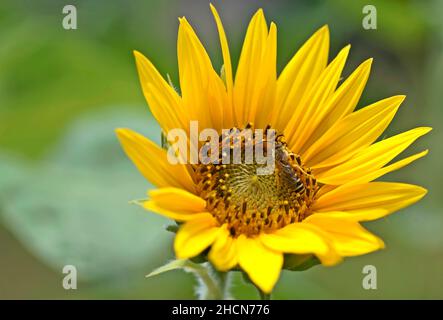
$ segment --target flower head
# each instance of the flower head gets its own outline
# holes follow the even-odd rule
[[[167,151],[140,135],[128,129],[118,129],[117,133],[125,151],[143,175],[159,188],[149,192],[149,199],[143,203],[144,208],[181,222],[173,245],[177,258],[191,258],[204,252],[217,269],[226,271],[238,266],[247,273],[250,279],[264,292],[270,292],[278,279],[286,254],[315,255],[323,265],[333,265],[341,261],[343,257],[361,255],[383,248],[383,241],[362,227],[359,222],[378,219],[417,201],[427,193],[422,187],[403,183],[373,182],[379,177],[404,166],[425,155],[425,151],[392,163],[393,159],[418,138],[431,130],[426,127],[419,127],[383,140],[376,141],[388,126],[405,97],[395,95],[354,111],[369,76],[372,59],[365,60],[348,78],[339,84],[350,46],[343,48],[332,61],[328,63],[329,39],[328,27],[322,27],[304,44],[278,76],[276,70],[277,27],[273,22],[268,27],[262,10],[258,10],[249,24],[234,80],[230,55],[224,30],[215,8],[211,6],[219,34],[224,63],[222,76],[216,72],[206,51],[186,18],[180,19],[177,45],[181,95],[163,78],[150,61],[139,52],[134,52],[144,94],[152,112],[166,134],[179,127],[189,133],[191,121],[198,121],[200,128],[211,128],[220,133],[226,128],[231,133],[241,129],[262,128],[266,132],[273,130],[276,134],[273,152],[274,168],[269,174],[259,175],[256,170],[262,166],[258,161],[235,163],[191,163],[173,164],[168,161]],[[254,146],[261,146],[267,141],[265,135],[254,135],[240,141],[240,150],[246,150],[246,140]],[[227,135],[218,140],[220,146],[231,136]],[[225,155],[221,152],[215,155],[220,160]]]

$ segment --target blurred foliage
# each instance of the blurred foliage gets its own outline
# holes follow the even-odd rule
[[[146,54],[163,74],[169,73],[177,84],[176,41],[177,17],[186,15],[207,47],[217,70],[221,67],[221,57],[216,29],[206,0],[181,1],[115,0],[72,0],[78,11],[78,30],[65,31],[61,26],[63,2],[52,0],[1,0],[0,8],[0,298],[193,298],[192,276],[174,271],[148,280],[143,276],[173,257],[171,246],[172,235],[162,227],[168,221],[128,204],[129,200],[142,197],[149,184],[139,175],[120,149],[113,128],[125,126],[137,130],[159,142],[159,130],[146,108],[133,62],[132,50],[136,49]],[[390,95],[405,93],[408,98],[385,135],[391,135],[418,125],[433,125],[434,131],[411,148],[410,153],[429,147],[431,151],[427,157],[400,171],[386,178],[425,185],[431,192],[422,202],[400,213],[367,226],[385,239],[389,249],[374,254],[351,259],[334,268],[316,267],[304,272],[284,271],[275,291],[275,298],[443,298],[443,237],[441,147],[443,136],[441,130],[443,93],[440,79],[443,72],[443,2],[438,0],[423,1],[413,0],[371,1],[378,13],[378,30],[364,30],[361,25],[363,7],[368,1],[322,0],[251,1],[213,0],[225,24],[235,66],[249,18],[257,8],[263,7],[268,21],[276,21],[278,28],[278,66],[280,70],[309,35],[326,23],[331,29],[331,59],[345,44],[352,43],[351,54],[344,75],[348,75],[363,60],[374,57],[372,73],[359,107]],[[77,264],[81,282],[78,290],[72,292],[61,289],[61,265]],[[361,288],[362,267],[367,264],[377,265],[379,290],[367,291]],[[234,276],[234,297],[253,298],[256,290],[244,283],[237,272]]]
[[[15,171],[26,174],[27,179],[4,187],[7,197],[3,210],[5,222],[29,248],[33,253],[38,255],[56,269],[61,270],[64,265],[71,264],[77,266],[80,280],[94,280],[117,276],[137,265],[146,265],[160,250],[164,250],[168,235],[162,229],[163,219],[148,219],[143,210],[128,207],[128,200],[143,195],[142,191],[149,185],[141,179],[137,179],[133,169],[128,167],[124,158],[114,158],[119,152],[112,129],[124,123],[132,127],[144,128],[140,117],[128,118],[127,114],[115,114],[87,119],[76,123],[66,136],[55,149],[54,155],[44,161],[44,165],[31,169],[25,166],[15,167]],[[149,128],[147,136],[157,139],[158,127],[151,122]],[[9,161],[2,165],[14,168],[14,161]]]

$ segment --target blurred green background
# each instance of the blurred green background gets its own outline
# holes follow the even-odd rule
[[[162,228],[168,221],[127,203],[130,199],[143,198],[149,185],[136,171],[121,150],[113,131],[117,127],[131,127],[159,142],[159,128],[150,115],[140,89],[132,53],[136,49],[146,54],[163,74],[169,73],[177,84],[176,39],[178,16],[184,15],[191,21],[213,59],[215,68],[221,67],[221,57],[216,30],[207,1],[89,0],[2,0],[0,6],[0,298],[36,299],[123,298],[146,299],[175,298],[193,298],[194,281],[191,275],[178,270],[145,280],[145,275],[172,258],[172,235]],[[441,124],[443,119],[442,101],[443,49],[443,1],[426,1],[240,1],[214,1],[225,24],[233,57],[237,61],[248,20],[257,8],[264,7],[268,22],[275,21],[278,26],[278,66],[280,70],[300,45],[319,27],[328,23],[331,31],[331,59],[345,44],[352,43],[351,55],[345,71],[346,76],[363,60],[374,56],[373,70],[360,106],[392,95],[404,93],[409,96],[385,135],[392,135],[419,125],[434,126],[434,131],[414,145],[408,154],[430,148],[430,155],[385,179],[421,184],[429,189],[429,194],[420,203],[377,222],[368,223],[366,227],[385,238],[387,249],[367,256],[352,258],[333,268],[315,267],[303,273],[284,272],[273,294],[276,299],[384,298],[429,299],[443,298],[443,221]],[[362,289],[362,267],[368,264],[376,265],[378,273],[378,290]],[[376,5],[378,15],[378,30],[362,29],[362,7],[367,4]],[[78,30],[62,29],[62,7],[74,3],[78,12]],[[64,290],[62,268],[69,263],[78,268],[78,290]],[[234,280],[233,295],[238,298],[256,298],[255,288],[245,284],[237,274]]]

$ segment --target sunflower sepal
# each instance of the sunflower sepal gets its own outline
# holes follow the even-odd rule
[[[224,64],[223,64],[220,69],[220,77],[226,87],[226,72]]]
[[[173,233],[177,233],[177,232],[179,229],[179,225],[175,224],[168,224],[170,225],[165,225],[165,230]]]
[[[283,269],[291,271],[304,271],[309,269],[319,264],[320,264],[320,262],[314,255],[310,254],[287,254],[284,256],[284,260]]]
[[[205,251],[199,254],[198,255],[191,258],[190,259],[192,262],[200,264],[204,263],[209,262],[207,255],[209,250],[205,250]]]
[[[170,144],[167,138],[167,134],[162,130],[160,134],[160,142],[162,149],[167,150],[170,146]]]

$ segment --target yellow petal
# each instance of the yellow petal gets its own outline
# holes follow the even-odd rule
[[[252,18],[248,27],[240,57],[236,74],[234,88],[234,107],[237,126],[244,127],[248,120],[249,114],[254,107],[252,102],[258,100],[257,96],[262,94],[262,84],[267,74],[260,69],[262,57],[266,47],[266,42],[268,35],[268,30],[262,9],[259,9]]]
[[[319,190],[318,190],[316,194],[316,198],[318,198],[324,194],[325,194],[337,188],[337,186],[333,185],[322,185]]]
[[[149,200],[144,202],[143,203],[143,207],[147,210],[151,211],[177,221],[186,221],[198,218],[203,215],[206,215],[206,203],[204,200],[197,196],[181,189],[175,188],[160,188],[148,192]]]
[[[319,211],[323,212],[332,211],[343,211],[353,213],[360,220],[371,220],[379,218],[393,212],[410,205],[421,199],[427,192],[425,188],[409,184],[385,182],[371,182],[358,185],[351,184],[343,185],[323,195],[317,199],[312,208],[313,211]],[[376,210],[375,214],[372,210]]]
[[[312,215],[316,214],[320,214],[327,215],[328,217],[351,221],[356,222],[376,220],[386,215],[386,210],[382,208],[372,208],[365,210],[366,209],[361,209],[354,211],[329,211],[321,212],[323,211],[316,212],[312,212]]]
[[[328,239],[323,234],[322,230],[319,229],[304,223],[294,223],[276,231],[276,232],[268,234],[263,234],[259,237],[263,243],[272,250],[296,254],[307,254],[311,253],[316,255],[324,265],[333,265],[339,262],[341,259],[330,244]]]
[[[215,241],[212,245],[211,249],[208,256],[209,259],[216,268],[221,271],[226,271],[236,266],[238,261],[237,258],[237,254],[236,241],[229,233],[225,225],[221,227],[221,229]]]
[[[214,217],[211,214],[208,213],[201,215],[197,218],[189,221],[182,225],[177,233],[174,243],[174,249],[178,259],[184,259],[193,257],[199,254],[214,242],[220,230]]]
[[[321,108],[318,108],[319,113],[315,119],[315,123],[311,124],[313,132],[299,152],[303,153],[329,129],[339,120],[352,112],[355,108],[360,98],[366,84],[371,69],[372,59],[368,59],[359,66],[343,83],[325,103]]]
[[[223,128],[230,128],[234,125],[233,108],[232,110],[233,98],[233,76],[232,67],[229,48],[226,35],[221,20],[217,11],[215,7],[210,3],[210,7],[214,17],[217,27],[219,35],[222,52],[223,59],[224,63],[223,65],[225,73],[226,88],[227,94],[225,105],[220,106],[223,113],[222,117],[223,119]]]
[[[222,129],[229,128],[233,127],[233,116],[232,105],[229,101],[223,82],[217,74],[213,73],[209,81],[209,86],[207,94],[207,105],[203,107],[203,112],[209,113],[209,120],[213,127],[203,127],[214,129],[220,132]]]
[[[241,234],[237,239],[238,259],[241,268],[246,272],[253,283],[266,293],[270,293],[272,290],[279,277],[283,262],[283,257],[282,253],[270,249],[263,245],[261,241],[257,238],[249,238]]]
[[[277,80],[276,62],[277,56],[277,28],[275,23],[271,23],[269,32],[266,43],[266,47],[261,61],[260,70],[260,78],[257,79],[256,86],[257,93],[254,97],[248,118],[254,123],[257,128],[265,128],[270,123],[273,111],[275,111],[273,107],[275,103]]]
[[[329,238],[335,250],[342,256],[353,256],[360,255],[375,251],[384,248],[384,244],[382,240],[365,229],[358,223],[353,221],[332,217],[325,213],[323,214],[314,214],[308,217],[305,221],[305,223],[311,224],[321,229],[330,236]]]
[[[151,201],[156,203],[156,205],[171,211],[183,211],[191,213],[195,213],[202,212],[206,211],[206,201],[192,193],[186,191],[182,189],[170,187],[162,188],[151,190],[147,193]]]
[[[380,169],[376,170],[353,181],[351,182],[354,184],[359,184],[369,182],[374,180],[386,174],[399,169],[403,167],[408,165],[416,160],[425,156],[428,152],[428,150],[425,150],[421,152],[406,158],[398,161],[390,165],[384,167]]]
[[[276,106],[273,114],[274,118],[272,122],[277,130],[283,131],[287,123],[293,114],[295,110],[301,107],[299,104],[303,97],[309,90],[327,65],[329,46],[329,30],[327,26],[324,26],[315,33],[297,52],[284,69],[278,79],[277,84]]]
[[[232,67],[229,48],[226,35],[221,20],[217,11],[215,7],[210,3],[210,7],[214,17],[217,27],[219,35],[222,52],[223,59],[224,63],[224,67],[226,78],[226,86],[229,97],[232,99],[233,83],[233,78]]]
[[[292,150],[298,152],[312,133],[321,119],[323,108],[321,108],[325,102],[334,92],[338,83],[350,49],[350,45],[348,45],[340,51],[340,52],[337,56],[320,75],[318,79],[309,91],[300,102],[300,107],[295,109],[290,121],[285,129],[285,134],[288,140],[288,144]]]
[[[326,171],[316,174],[316,178],[321,182],[325,184],[329,184],[338,185],[353,181],[358,179],[359,183],[370,182],[359,179],[365,176],[370,177],[368,176],[374,177],[371,174],[378,170],[388,163],[415,141],[415,140],[429,132],[432,128],[423,127],[411,130],[381,141],[374,144],[362,150],[350,159],[343,163]]]
[[[166,132],[174,128],[187,128],[186,114],[183,111],[181,104],[180,98],[173,88],[167,83],[149,60],[138,51],[134,51],[135,59],[143,92],[151,111],[153,115],[161,126]]]
[[[200,212],[198,213],[185,211],[183,210],[171,211],[160,206],[155,203],[154,201],[149,200],[144,202],[143,203],[143,208],[151,212],[156,213],[163,216],[179,222],[186,221],[188,221],[199,218],[203,215],[207,214],[207,212]]]
[[[152,183],[158,187],[176,187],[185,189],[191,192],[195,192],[194,184],[186,168],[183,164],[170,164],[167,159],[166,151],[162,149],[148,139],[137,133],[128,129],[117,129],[116,132],[125,152],[143,176]]]
[[[374,142],[388,126],[405,97],[403,96],[395,96],[380,101],[357,111],[347,116],[339,121],[308,149],[303,158],[307,165],[313,168],[322,168],[338,164],[347,160],[359,151],[365,148]]]
[[[181,18],[178,35],[177,47],[179,71],[183,105],[191,120],[198,120],[200,128],[212,128],[217,129],[222,126],[223,116],[222,108],[226,98],[226,91],[223,82],[213,68],[209,56],[192,28],[185,18]],[[218,116],[210,117],[214,114]],[[215,124],[213,120],[217,121]]]

